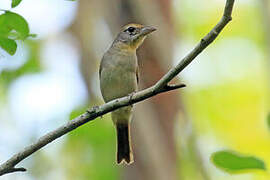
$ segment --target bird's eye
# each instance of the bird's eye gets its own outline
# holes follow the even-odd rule
[[[130,33],[132,33],[136,30],[135,29],[134,27],[130,27],[126,30]]]

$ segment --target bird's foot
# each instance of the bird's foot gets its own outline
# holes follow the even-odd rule
[[[136,92],[133,92],[128,95],[129,97],[129,101],[131,101],[133,96]],[[131,107],[133,106],[132,104]]]

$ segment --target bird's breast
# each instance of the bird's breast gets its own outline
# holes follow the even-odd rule
[[[106,61],[102,63],[105,65],[103,66],[101,71],[100,78],[100,85],[102,94],[105,101],[107,102],[111,100],[125,96],[137,90],[136,70],[137,66],[137,62],[136,55],[117,54],[113,54],[115,55],[104,56],[102,61]]]

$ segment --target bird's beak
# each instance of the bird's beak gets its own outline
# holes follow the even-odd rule
[[[147,26],[143,27],[141,31],[141,35],[144,36],[150,34],[152,32],[158,30],[155,28],[150,26]]]

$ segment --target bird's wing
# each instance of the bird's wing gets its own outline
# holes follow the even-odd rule
[[[136,70],[136,74],[137,84],[139,84],[139,67],[137,66]]]
[[[104,55],[101,60],[99,68],[99,78],[101,78],[101,74],[104,61],[104,56],[106,55]]]
[[[101,75],[102,67],[100,63],[99,72],[99,78],[101,78]]]

